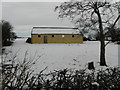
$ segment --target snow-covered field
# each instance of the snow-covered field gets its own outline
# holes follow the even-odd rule
[[[21,60],[24,58],[26,50],[28,52],[27,57],[28,55],[28,59],[32,59],[32,58],[36,59],[36,58],[40,57],[36,62],[36,63],[33,67],[36,73],[37,72],[38,72],[48,66],[48,67],[45,72],[49,72],[55,70],[61,69],[68,68],[76,69],[87,68],[87,63],[91,61],[94,61],[95,67],[99,68],[99,55],[100,49],[99,47],[100,45],[98,41],[87,41],[82,44],[31,44],[25,43],[26,38],[21,38],[23,39],[16,39],[16,40],[13,45],[14,46],[6,47],[6,51],[11,50],[11,56],[15,56],[13,55],[17,54],[17,59],[18,57],[20,61]],[[108,66],[117,66],[118,64],[118,45],[111,43],[106,47],[106,58]]]

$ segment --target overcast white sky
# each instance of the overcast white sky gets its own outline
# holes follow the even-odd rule
[[[59,5],[62,3],[58,1],[69,1],[67,0],[2,0],[2,19],[5,20],[9,21],[13,26],[14,27],[14,31],[16,32],[18,36],[30,36],[30,33],[33,26],[73,26],[73,24],[67,19],[62,19],[64,20],[58,19],[58,13],[54,11],[55,6]],[[116,0],[118,1],[120,0]],[[0,6],[1,7],[1,3]],[[23,1],[25,2],[22,2]],[[38,2],[35,2],[36,1]],[[45,2],[42,2],[43,1]],[[1,12],[1,9],[0,10]]]
[[[18,34],[16,35],[23,36],[30,36],[30,32],[33,26],[73,26],[70,22],[70,21],[66,19],[64,20],[58,19],[58,13],[54,11],[55,6],[59,5],[61,3],[59,2],[3,2],[2,5],[2,19],[5,20],[9,21],[13,26],[14,27],[14,31]]]

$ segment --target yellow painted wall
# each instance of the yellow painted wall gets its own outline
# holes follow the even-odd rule
[[[51,33],[51,35],[49,34],[43,34],[39,36],[41,37],[38,37],[38,34],[33,34],[31,35],[32,39],[31,39],[33,44],[36,43],[36,44],[39,43],[44,43],[44,36],[48,37],[47,38],[47,43],[83,43],[83,36],[78,34],[75,34],[73,38],[72,35],[73,34],[65,34],[63,38],[63,35],[59,34],[54,35],[54,36],[53,38]]]

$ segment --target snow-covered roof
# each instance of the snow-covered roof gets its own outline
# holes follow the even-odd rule
[[[33,27],[32,32],[31,30],[31,34],[80,34],[79,30],[77,29],[79,28],[67,27]]]

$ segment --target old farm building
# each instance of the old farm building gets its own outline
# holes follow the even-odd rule
[[[32,31],[31,32],[31,38],[32,44],[37,44],[52,43],[82,43],[83,41],[83,37],[79,32],[77,29],[77,28],[62,27],[33,27]]]

